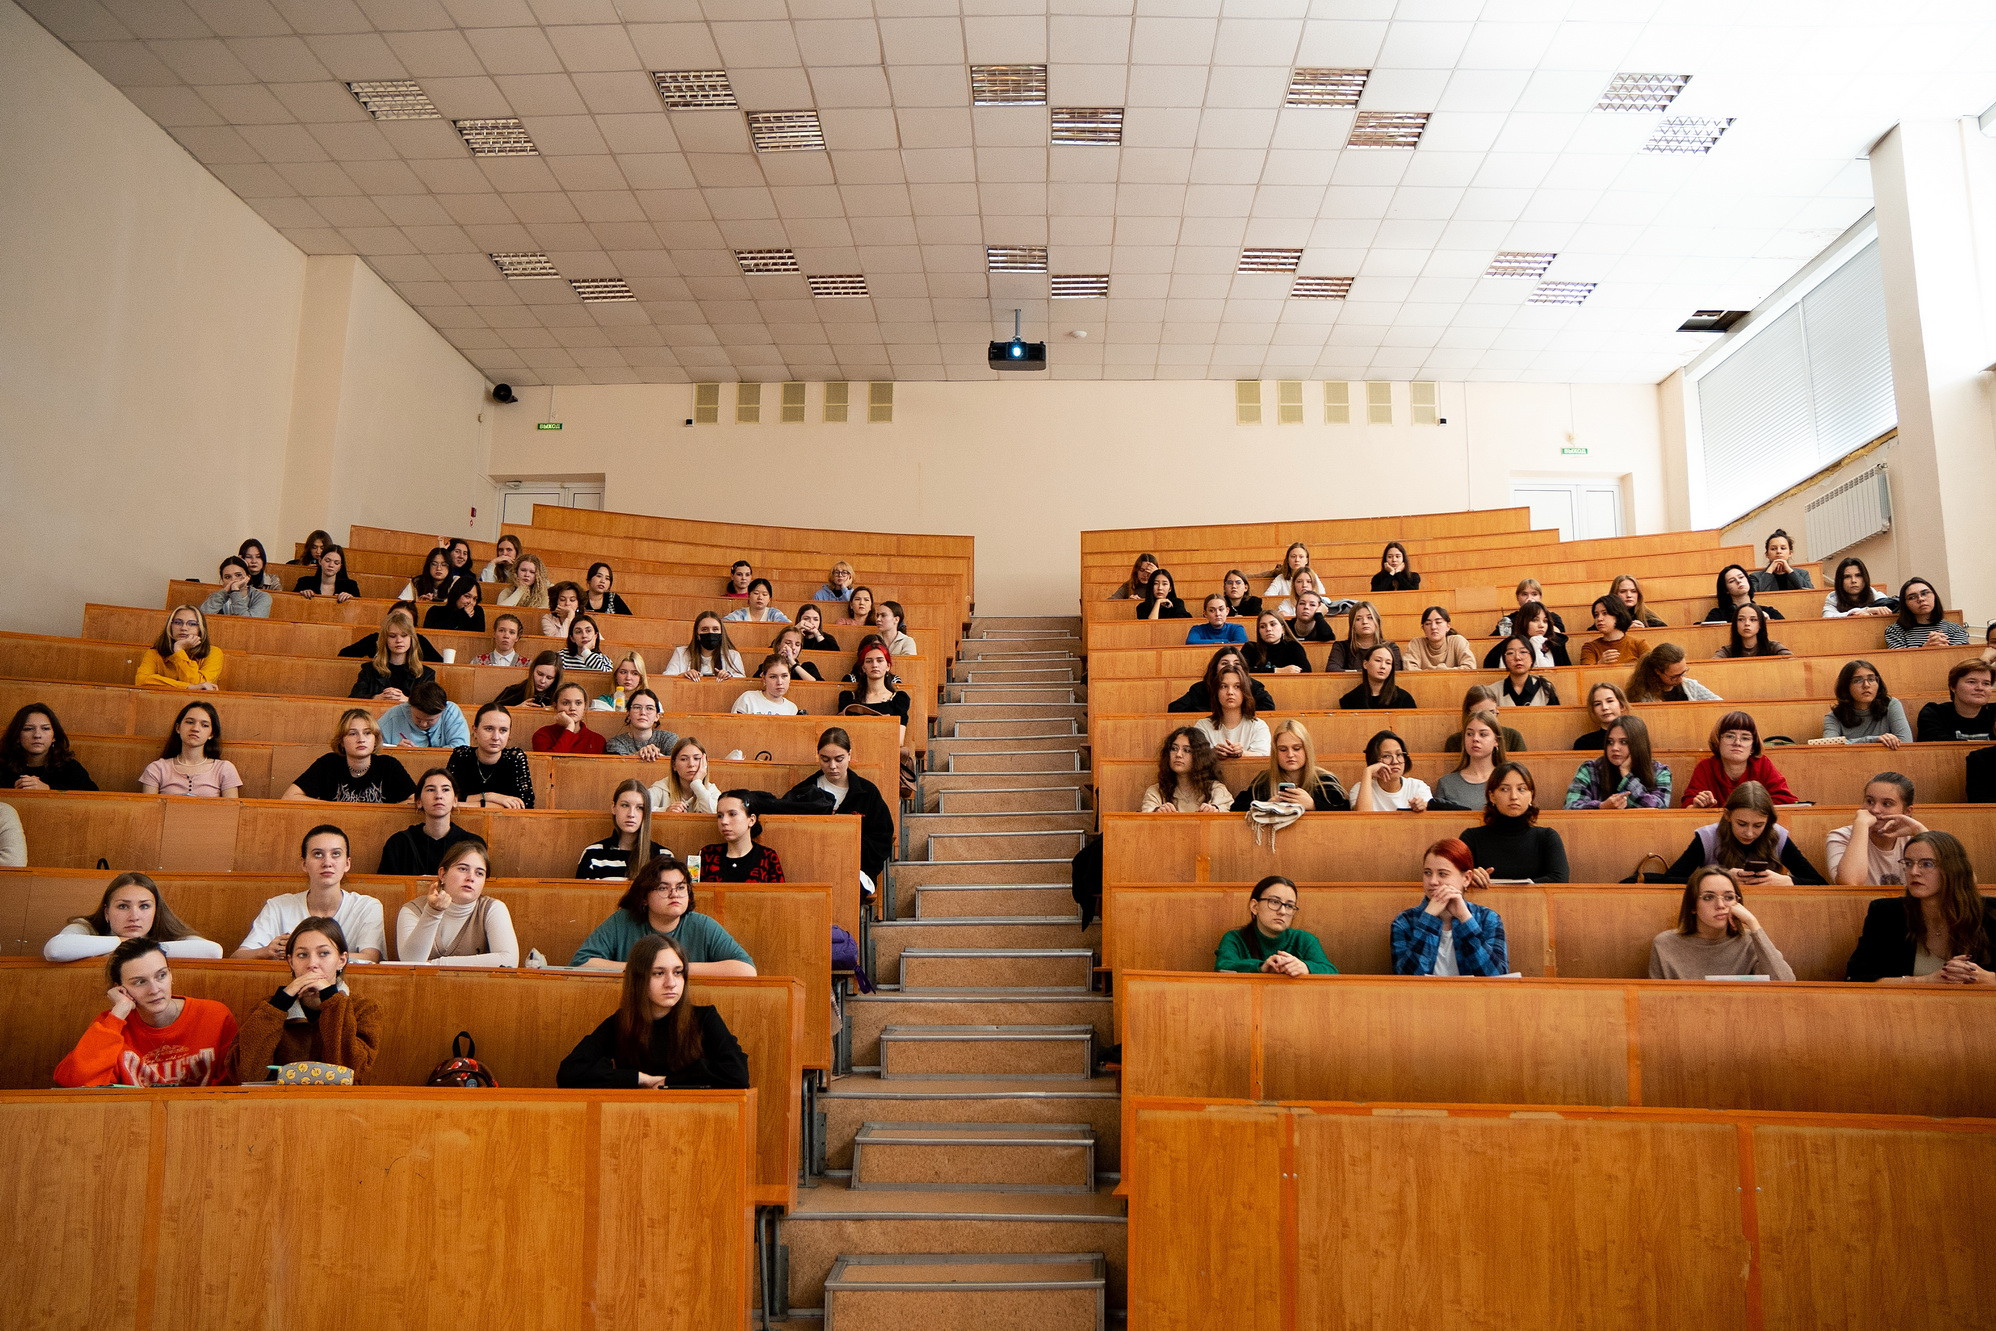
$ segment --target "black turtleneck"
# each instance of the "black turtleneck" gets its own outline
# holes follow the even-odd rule
[[[1488,869],[1494,879],[1528,879],[1536,883],[1570,881],[1569,866],[1562,839],[1554,828],[1532,826],[1527,816],[1512,817],[1490,812],[1486,824],[1466,828],[1460,838],[1471,849],[1478,867]]]

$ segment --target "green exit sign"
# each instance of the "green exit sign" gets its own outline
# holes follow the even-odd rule
[[[1561,451],[1563,455],[1587,455],[1589,451],[1587,447],[1563,447]],[[550,427],[544,426],[541,428],[548,428]],[[558,425],[552,428],[559,428]]]
[[[559,422],[542,422],[537,424],[537,429],[546,431],[550,430],[557,431],[563,429],[563,423]],[[1583,452],[1586,450],[1578,450]]]

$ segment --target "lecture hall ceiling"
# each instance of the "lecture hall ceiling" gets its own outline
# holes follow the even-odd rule
[[[1676,329],[1696,309],[1751,309],[1870,208],[1867,147],[1902,118],[1975,115],[1996,99],[1996,8],[1986,0],[1722,0],[470,0],[20,0],[24,6],[307,254],[357,254],[493,380],[571,385],[729,379],[988,379],[984,348],[1022,308],[1028,336],[1049,338],[1053,377],[1657,381],[1708,343]]]

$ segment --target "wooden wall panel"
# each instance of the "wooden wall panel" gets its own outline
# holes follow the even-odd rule
[[[148,1159],[158,1103],[136,1095],[113,1097],[100,1092],[60,1096],[0,1096],[0,1131],[17,1143],[33,1143],[33,1149],[17,1151],[0,1177],[0,1215],[15,1238],[0,1246],[0,1325],[16,1328],[76,1328],[89,1331],[120,1331],[138,1326],[146,1235],[158,1218],[148,1214]]]
[[[1139,1001],[1125,1000],[1123,1091],[1126,1105],[1134,1095],[1178,1095],[1205,1098],[1251,1098],[1255,1090],[1255,1045],[1259,1039],[1259,998],[1253,986],[1228,983],[1229,977],[1177,977],[1172,983],[1146,986]]]

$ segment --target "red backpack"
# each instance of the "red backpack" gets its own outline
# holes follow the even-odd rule
[[[498,1084],[495,1077],[488,1068],[476,1059],[475,1042],[468,1032],[461,1031],[453,1039],[451,1057],[435,1067],[429,1076],[426,1085],[432,1087],[473,1087],[496,1088]]]

